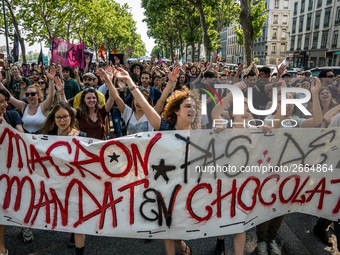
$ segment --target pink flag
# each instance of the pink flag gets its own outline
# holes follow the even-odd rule
[[[85,68],[84,57],[84,46],[83,42],[78,45],[66,42],[60,39],[54,38],[53,36],[52,49],[52,56],[51,61],[55,64],[59,58],[61,61],[61,65],[64,66],[69,66],[72,68],[77,65],[81,68]]]

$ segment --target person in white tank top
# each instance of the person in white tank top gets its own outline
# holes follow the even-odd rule
[[[43,101],[43,94],[39,86],[35,85],[32,85],[26,88],[23,86],[21,89],[21,94],[25,93],[27,103],[24,102],[15,98],[11,95],[9,102],[18,109],[19,109],[23,116],[22,119],[24,123],[23,125],[25,132],[32,133],[37,133],[42,127],[44,123],[49,112],[53,102],[54,92],[54,80],[56,72],[55,67],[51,66],[47,74],[49,81],[49,88],[50,92],[45,101]],[[1,83],[0,87],[5,88]]]

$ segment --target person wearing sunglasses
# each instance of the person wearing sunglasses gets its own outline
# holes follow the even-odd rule
[[[324,87],[328,88],[331,92],[332,98],[337,98],[337,89],[334,85],[333,87],[333,83],[335,80],[335,76],[332,70],[333,69],[324,69],[326,70],[322,70],[319,74],[319,77],[322,83],[322,87]]]
[[[27,102],[22,101],[17,99],[11,95],[9,101],[12,105],[16,107],[20,111],[22,115],[22,119],[24,123],[23,126],[26,133],[37,133],[42,127],[44,123],[49,112],[53,102],[54,93],[54,80],[56,72],[55,67],[51,66],[48,72],[49,86],[50,93],[49,94],[45,101],[43,101],[43,93],[38,85],[31,85],[26,88],[25,94]],[[25,90],[25,86],[23,86],[21,93]],[[5,88],[1,83],[0,87]]]

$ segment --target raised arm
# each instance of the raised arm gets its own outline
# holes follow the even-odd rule
[[[84,71],[84,73],[87,73],[89,69],[90,57],[88,54],[85,59],[85,63],[86,63]],[[77,79],[78,85],[79,83]]]
[[[2,83],[0,81],[0,87],[7,90],[10,94],[9,102],[14,106],[17,108],[23,113],[24,110],[27,104],[24,102],[20,100],[18,100],[14,97],[12,95]]]
[[[134,98],[142,108],[151,125],[156,129],[154,130],[159,130],[161,121],[161,117],[160,116],[156,111],[147,101],[138,88],[133,82],[127,71],[123,70],[125,69],[119,68],[117,69],[113,68],[113,73],[118,79],[125,80]]]
[[[220,119],[220,116],[229,103],[231,102],[233,98],[232,97],[232,93],[228,93],[221,101],[222,101],[222,106],[221,103],[219,103],[216,105],[212,111],[212,115],[211,113],[212,119]],[[234,86],[236,86],[242,90],[245,88],[246,88],[246,84],[243,82],[239,82],[234,84]]]
[[[172,89],[174,82],[176,82],[176,80],[180,72],[180,70],[178,67],[174,67],[171,73],[170,71],[168,76],[169,78],[169,80],[164,90],[163,91],[161,96],[157,102],[154,109],[155,109],[158,114],[160,114],[162,110],[166,100],[169,94]]]
[[[84,84],[81,82],[79,72],[79,68],[80,67],[76,66],[74,68],[74,75],[78,84],[81,88],[84,88]],[[84,73],[86,73],[85,71]]]
[[[106,66],[105,70],[101,68],[100,67],[97,71],[97,73],[101,78],[101,79],[105,81],[105,85],[106,85],[109,91],[109,97],[107,101],[106,100],[105,108],[108,113],[112,107],[114,102],[114,98],[113,96],[115,92],[117,92],[112,83],[113,75],[113,67],[111,66]]]
[[[68,103],[65,95],[64,88],[64,81],[62,80],[57,76],[54,79],[54,84],[56,88],[58,95],[59,100],[64,102],[67,103]]]
[[[3,65],[4,63],[5,77],[5,78],[2,82],[5,86],[11,82],[11,78],[9,66],[7,58],[5,58],[4,61]]]
[[[338,114],[339,112],[340,114],[340,104],[335,107],[334,107],[325,113],[323,117],[324,120],[327,125],[331,123],[333,116]]]
[[[243,63],[244,64],[242,64],[238,67],[237,71],[233,80],[233,83],[237,83],[239,78],[239,76],[242,72],[247,66]]]
[[[54,95],[55,91],[54,86],[54,80],[56,73],[56,69],[54,66],[50,66],[50,67],[47,74],[49,82],[49,93],[45,101],[41,104],[41,108],[42,112],[45,116],[47,116],[53,103]]]
[[[321,87],[321,82],[316,76],[315,78],[315,82],[312,82],[311,85],[310,90],[312,94],[313,108],[312,118],[307,119],[303,121],[302,126],[303,127],[316,127],[322,123],[322,112],[319,99],[318,97],[318,93]]]

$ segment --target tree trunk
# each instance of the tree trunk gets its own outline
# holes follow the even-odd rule
[[[188,46],[186,43],[185,49],[186,47],[185,57],[185,61],[188,62],[188,58],[187,60],[188,56]]]
[[[201,47],[200,49],[201,43],[202,42],[198,42],[198,49],[197,58],[197,62],[200,62],[200,57],[201,51],[200,53],[201,49],[200,51]]]
[[[254,37],[253,28],[251,16],[251,10],[250,1],[248,0],[241,0],[241,6],[240,4],[241,9],[240,18],[240,23],[242,27],[243,31],[243,37],[244,53],[244,57],[245,63],[248,67],[249,66],[254,58],[254,50],[253,39]]]
[[[194,41],[191,45],[191,62],[195,62],[195,44]]]
[[[21,36],[18,23],[12,8],[11,4],[7,0],[5,1],[10,12],[11,17],[12,17],[14,28],[15,28],[19,43],[20,43],[22,57],[23,63],[27,64],[26,55],[24,40]]]
[[[205,51],[205,57],[207,61],[210,60],[210,54],[209,43],[208,30],[207,25],[203,8],[201,1],[197,1],[193,3],[195,7],[198,11],[200,16],[200,20],[203,32],[203,43]]]
[[[174,62],[173,55],[173,44],[171,39],[170,42],[170,55],[172,62]]]

